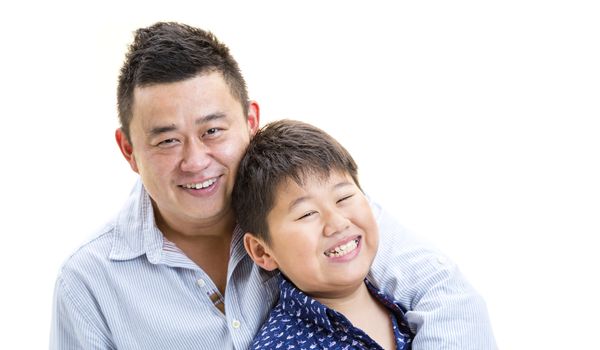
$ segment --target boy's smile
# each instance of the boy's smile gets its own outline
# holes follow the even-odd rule
[[[363,283],[377,250],[378,242],[378,234],[377,225],[366,197],[350,176],[344,172],[334,171],[328,176],[308,175],[304,177],[301,185],[291,180],[284,181],[277,187],[274,206],[267,216],[267,222],[269,229],[270,244],[264,248],[273,263],[299,288],[313,297],[337,297],[350,293]]]
[[[325,251],[324,255],[330,258],[334,261],[345,261],[350,259],[354,257],[359,251],[359,246],[360,240],[362,236],[358,236],[356,237],[352,237],[348,239],[345,239],[338,245]],[[346,259],[339,259],[343,257],[346,257]]]

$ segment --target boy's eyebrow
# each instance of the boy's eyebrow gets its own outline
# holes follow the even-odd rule
[[[296,206],[305,201],[311,198],[310,194],[309,196],[305,196],[299,197],[292,201],[289,206],[288,209],[290,211]],[[353,183],[349,181],[344,181],[339,183],[338,183],[331,188],[334,189],[334,190],[340,188],[353,185]]]
[[[158,126],[154,127],[149,130],[148,134],[152,137],[165,133],[177,130],[177,126],[174,124],[163,126]],[[225,113],[213,113],[199,118],[198,118],[193,122],[197,125],[206,123],[215,120],[225,118]]]
[[[294,207],[307,200],[311,197],[309,196],[304,196],[297,198],[291,202],[288,208],[288,211],[291,211]]]
[[[334,189],[336,189],[347,186],[351,186],[355,184],[354,183],[349,181],[343,181],[333,186]]]

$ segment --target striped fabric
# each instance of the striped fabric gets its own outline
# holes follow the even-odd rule
[[[411,329],[416,334],[412,346],[412,350],[437,350],[441,349],[464,350],[497,350],[485,303],[460,272],[455,264],[433,247],[414,236],[396,222],[394,218],[376,204],[371,203],[379,226],[380,234],[379,248],[368,278],[377,288],[390,295],[407,310],[405,315]]]
[[[155,224],[150,199],[139,181],[124,208],[95,238],[83,245],[63,265],[56,280],[51,330],[50,349],[247,349],[278,297],[276,273],[266,272],[255,266],[245,253],[239,229],[234,233],[228,270],[228,280],[224,298],[225,315],[214,304],[216,287],[209,277],[174,245],[165,240]],[[412,330],[417,332],[412,349],[495,349],[494,342],[484,304],[454,266],[434,251],[411,237],[387,215],[374,205],[381,226],[380,250],[369,279],[377,282],[377,287],[394,296],[408,311],[406,315]]]

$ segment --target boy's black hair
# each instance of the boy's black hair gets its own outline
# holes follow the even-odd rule
[[[233,207],[237,221],[244,232],[251,232],[268,244],[270,241],[267,217],[274,205],[278,187],[284,184],[287,180],[291,180],[302,186],[305,179],[310,176],[316,176],[327,179],[332,171],[340,171],[349,174],[360,189],[357,173],[357,165],[347,150],[331,136],[322,130],[304,122],[289,120],[280,120],[269,124],[262,128],[252,139],[238,169],[232,196]]]

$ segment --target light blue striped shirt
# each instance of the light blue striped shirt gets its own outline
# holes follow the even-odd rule
[[[236,229],[233,236],[224,301],[226,313],[221,313],[213,303],[216,287],[207,274],[164,237],[155,225],[151,201],[139,181],[123,209],[96,237],[82,246],[63,264],[56,282],[51,330],[50,349],[247,349],[278,297],[277,274],[264,271],[255,265],[245,253],[242,240],[242,232]],[[380,289],[394,296],[407,310],[406,317],[414,333],[413,349],[464,349],[483,350],[496,348],[484,302],[449,260],[408,233],[374,203],[373,209],[380,225],[380,247],[369,278]]]

